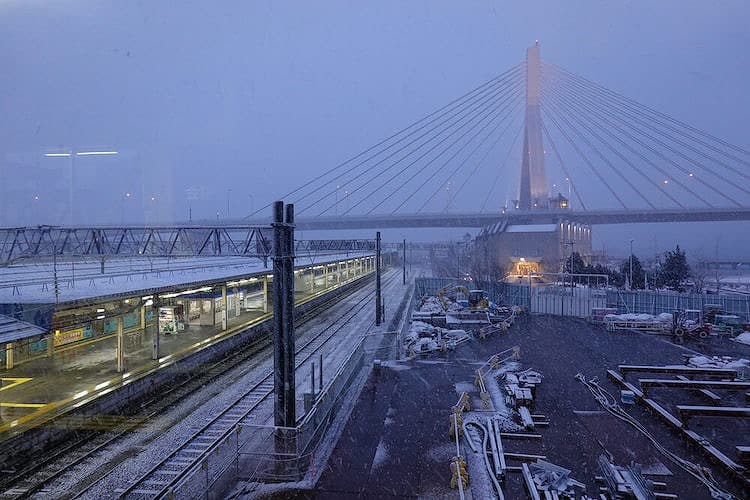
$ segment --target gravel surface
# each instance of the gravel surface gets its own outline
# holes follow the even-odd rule
[[[287,493],[277,498],[334,498],[455,497],[456,491],[449,488],[450,477],[449,462],[452,453],[448,436],[450,408],[457,401],[457,393],[471,385],[476,366],[493,354],[515,345],[521,345],[521,367],[540,371],[545,378],[538,389],[533,412],[547,415],[551,422],[550,428],[537,428],[543,437],[540,441],[504,440],[505,451],[546,455],[550,461],[572,470],[572,477],[586,484],[593,493],[598,486],[593,477],[599,473],[596,461],[600,454],[610,452],[618,465],[628,465],[634,461],[655,472],[670,471],[657,479],[667,482],[667,490],[686,499],[709,498],[708,490],[657,452],[649,442],[630,427],[601,410],[586,388],[573,377],[579,372],[590,378],[597,377],[602,385],[615,395],[620,392],[606,377],[606,369],[616,369],[618,364],[682,364],[682,354],[700,352],[748,357],[750,352],[746,347],[723,339],[677,346],[660,337],[634,333],[612,334],[578,319],[527,315],[521,317],[507,333],[462,345],[454,352],[422,360],[393,363],[371,375],[348,424],[315,490]],[[683,457],[710,467],[719,479],[740,498],[747,498],[721,469],[669,431],[664,423],[638,406],[626,406],[627,411],[641,422],[663,443]],[[526,498],[519,474],[511,473],[504,487],[506,498]],[[476,477],[474,499],[487,497],[486,481]],[[481,462],[469,459],[470,474],[482,474]],[[734,420],[727,418],[722,427],[726,430]],[[471,454],[468,446],[463,442],[463,454]],[[476,410],[475,398],[471,409]],[[509,465],[520,465],[510,460]]]
[[[122,461],[109,474],[87,491],[83,498],[115,498],[117,490],[123,488],[146,472],[184,442],[186,438],[227,407],[244,393],[246,389],[262,379],[271,371],[273,365],[272,352],[270,346],[251,360],[229,371],[192,394],[173,407],[141,426],[136,430],[77,466],[72,468],[42,492],[36,494],[35,498],[59,498],[72,497],[93,473],[113,461]],[[367,325],[372,322],[373,308],[366,307],[346,327],[341,329],[322,349],[326,372],[334,372],[340,363],[348,354],[348,349],[367,331]],[[338,317],[371,291],[372,286],[368,286],[343,299],[324,313],[298,329],[298,346],[330,325]],[[309,364],[298,367],[298,398],[309,385]],[[254,421],[268,423],[272,415],[271,398]],[[313,359],[317,362],[317,354]]]

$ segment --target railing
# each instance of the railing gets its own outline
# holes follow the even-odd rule
[[[362,339],[319,394],[312,408],[308,411],[295,428],[284,428],[244,421],[238,424],[207,452],[204,457],[170,492],[171,498],[223,498],[226,491],[238,481],[289,482],[299,481],[309,473],[314,473],[316,451],[326,442],[322,438],[339,413],[343,403],[342,395],[363,367],[365,359],[364,343]]]

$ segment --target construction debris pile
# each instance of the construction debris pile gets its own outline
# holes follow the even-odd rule
[[[454,330],[435,326],[421,321],[413,321],[408,332],[404,335],[403,345],[408,357],[413,357],[420,354],[424,354],[439,350],[440,351],[453,350],[458,345],[469,340],[469,336],[465,330],[457,329]]]
[[[484,326],[491,326],[500,329],[506,329],[510,327],[516,315],[522,311],[522,307],[516,306],[507,307],[498,305],[488,299],[483,290],[469,290],[460,286],[441,289],[435,296],[426,296],[422,297],[416,309],[412,314],[412,320],[425,322],[435,326],[448,326],[455,325],[468,326],[473,325],[477,327]]]

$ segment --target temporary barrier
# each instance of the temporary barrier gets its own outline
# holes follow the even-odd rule
[[[750,296],[724,294],[720,295],[690,294],[659,290],[635,290],[631,291],[583,286],[577,286],[534,283],[521,278],[516,283],[477,281],[472,285],[485,291],[488,298],[497,304],[524,306],[530,313],[582,317],[591,317],[595,309],[612,308],[618,313],[642,313],[655,315],[688,309],[704,310],[705,306],[712,304],[719,306],[729,314],[733,314],[750,321]],[[427,295],[436,295],[439,290],[446,287],[464,285],[462,280],[447,278],[416,278],[415,283],[415,294],[417,298]]]

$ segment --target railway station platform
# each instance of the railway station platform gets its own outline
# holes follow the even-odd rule
[[[14,280],[17,286],[0,288],[0,326],[0,358],[0,441],[6,441],[30,429],[60,421],[58,416],[166,368],[183,359],[270,319],[273,313],[271,269],[261,263],[233,265],[224,260],[214,268],[204,265],[192,273],[180,273],[180,263],[172,262],[172,272],[161,270],[157,280],[147,278],[152,269],[122,272],[122,265],[113,264],[111,273],[98,276],[79,266],[76,287],[62,287],[60,282],[44,283],[46,274],[36,269],[19,278],[19,268],[11,269],[9,278],[0,272],[0,282]],[[297,266],[295,272],[295,297],[297,305],[305,304],[375,272],[375,256],[367,253],[319,256],[312,264]],[[68,431],[77,423],[62,420]],[[81,421],[80,425],[91,426],[91,422]]]

